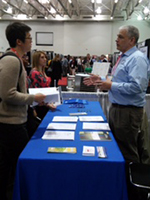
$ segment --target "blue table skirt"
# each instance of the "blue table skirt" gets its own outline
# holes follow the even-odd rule
[[[19,158],[17,166],[13,200],[93,200],[127,200],[127,194],[125,174],[125,162],[111,132],[109,133],[113,141],[80,141],[78,132],[82,130],[82,122],[78,121],[75,133],[75,141],[63,141],[41,140],[47,126],[51,121],[54,116],[69,116],[69,113],[78,112],[86,112],[90,115],[101,115],[106,123],[106,118],[104,115],[99,102],[89,102],[83,109],[73,108],[69,108],[69,105],[60,105],[55,112],[48,112],[40,126],[21,154]],[[98,157],[97,154],[93,157],[82,156],[83,145],[95,146],[102,146],[106,147],[108,157],[103,159]],[[77,147],[77,154],[53,154],[47,153],[48,147]]]

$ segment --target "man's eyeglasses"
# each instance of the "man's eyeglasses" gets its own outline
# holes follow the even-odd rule
[[[32,37],[27,37],[24,39],[28,39],[32,40]]]

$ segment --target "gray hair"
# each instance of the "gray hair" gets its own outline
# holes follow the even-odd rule
[[[134,37],[135,39],[135,43],[137,43],[139,38],[139,31],[136,27],[129,25],[125,26],[122,26],[118,29],[120,30],[124,29],[127,30],[128,37],[130,38]]]

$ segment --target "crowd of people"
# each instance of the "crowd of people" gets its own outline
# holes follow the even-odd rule
[[[75,75],[77,73],[82,73],[87,72],[86,69],[92,69],[94,62],[110,62],[110,67],[111,69],[112,57],[107,58],[106,55],[102,54],[101,56],[95,56],[97,55],[92,56],[88,53],[85,57],[83,56],[74,56],[66,55],[68,56],[58,55],[58,54],[55,56],[59,56],[59,60],[61,64],[62,72],[62,76],[66,77],[68,73],[70,75]],[[51,70],[53,63],[52,61],[56,58],[53,59],[49,61],[51,62],[48,62],[48,67],[51,69],[48,69],[48,75],[49,73],[51,77],[53,75],[50,73],[52,69]]]
[[[110,62],[109,58],[102,54],[100,57],[87,55],[86,57],[77,57],[67,56],[61,57],[57,54],[51,61],[47,61],[47,55],[42,51],[35,51],[32,56],[32,68],[27,77],[27,74],[25,68],[28,64],[25,54],[31,50],[32,40],[31,33],[30,35],[31,28],[23,23],[15,22],[7,26],[6,31],[6,37],[10,46],[9,52],[13,53],[14,55],[8,55],[2,58],[0,62],[0,149],[0,200],[11,200],[11,197],[8,198],[8,186],[14,182],[14,174],[18,157],[21,152],[29,140],[27,124],[28,116],[28,108],[35,100],[38,104],[34,109],[35,113],[34,114],[43,119],[49,109],[54,110],[57,108],[52,104],[47,104],[43,103],[46,96],[40,93],[33,95],[28,93],[28,88],[49,87],[58,86],[58,81],[68,73],[73,75],[77,72],[85,72],[87,68],[92,68],[94,62]],[[124,157],[127,167],[130,162],[150,164],[149,137],[148,135],[142,127],[143,122],[145,98],[146,91],[150,75],[150,65],[148,60],[136,47],[139,36],[139,32],[137,28],[133,26],[125,26],[120,28],[117,36],[116,43],[117,48],[121,53],[118,61],[111,71],[112,75],[112,81],[108,78],[101,80],[100,76],[92,75],[84,80],[84,84],[89,85],[96,85],[102,90],[109,90],[109,99],[112,104],[111,105],[109,113],[109,124],[112,132]],[[129,200],[140,199],[144,200],[143,194],[135,193],[134,194],[129,184],[128,188]],[[45,69],[48,64],[48,70]],[[128,172],[127,175],[127,184],[128,180]]]

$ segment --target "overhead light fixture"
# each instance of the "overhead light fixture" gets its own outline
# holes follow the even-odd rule
[[[16,19],[22,20],[27,19],[27,15],[23,14],[18,14],[18,15],[13,17]]]
[[[115,0],[114,3],[118,3],[118,0]]]
[[[50,2],[47,0],[37,0],[42,4],[45,4]]]
[[[141,1],[143,0],[139,0],[139,3],[143,2]]]
[[[71,5],[72,1],[72,0],[68,0],[68,1]]]
[[[113,17],[111,15],[110,19],[113,20]]]
[[[52,6],[51,9],[49,11],[53,14],[57,13],[56,12],[56,11]]]
[[[102,12],[102,11],[100,7],[98,7],[96,11],[98,15],[99,14]]]
[[[91,3],[94,3],[95,1],[96,0],[91,0]]]
[[[26,0],[23,1],[27,4],[28,4],[28,1]]]
[[[100,4],[101,2],[102,4],[102,0],[96,0],[96,3]]]
[[[63,20],[64,18],[59,15],[56,15],[56,19],[59,20]]]
[[[141,15],[140,14],[137,18],[137,20],[142,21],[140,20],[144,20],[143,19]]]
[[[8,7],[7,12],[8,13],[12,14],[12,7]]]
[[[8,3],[4,0],[1,1],[6,4]]]
[[[149,7],[145,7],[143,11],[145,13],[143,14],[148,14],[150,11],[148,8]]]

